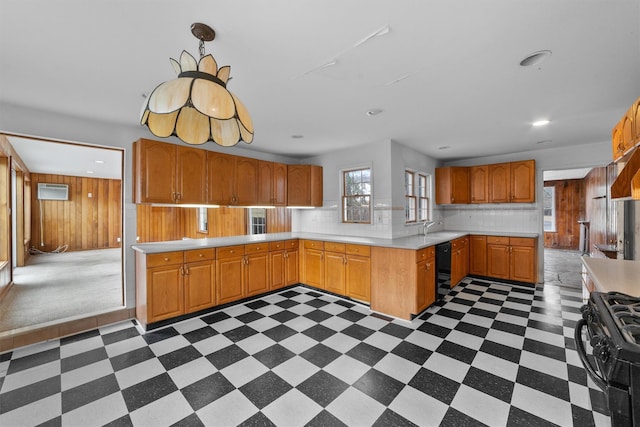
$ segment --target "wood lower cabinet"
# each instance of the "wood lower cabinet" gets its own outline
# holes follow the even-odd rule
[[[429,247],[418,250],[378,247],[373,246],[371,250],[371,309],[383,313],[404,319],[409,320],[435,301],[435,246]]]
[[[270,265],[270,277],[269,290],[276,290],[286,286],[299,283],[299,246],[297,238],[291,240],[271,242],[269,247]]]
[[[216,250],[216,255],[217,259],[216,263],[217,277],[217,296],[218,304],[224,304],[242,299],[245,295],[243,283],[244,281],[244,266],[245,262],[243,245],[218,248]]]
[[[285,241],[285,264],[284,268],[285,274],[285,282],[286,286],[300,283],[300,262],[299,241],[296,239]]]
[[[487,236],[487,276],[494,278],[499,278],[524,282],[529,283],[535,283],[537,279],[537,239],[533,238],[526,238],[495,236]]]
[[[453,240],[451,243],[451,279],[450,284],[451,288],[455,287],[469,272],[469,250],[468,237],[466,236]]]
[[[416,305],[413,313],[418,314],[435,302],[435,295],[436,291],[435,284],[436,279],[435,262],[435,248],[425,248],[417,252],[416,257]]]
[[[324,282],[326,290],[341,295],[346,295],[346,282],[345,278],[346,266],[345,243],[324,242]]]
[[[211,248],[202,250],[180,251],[152,254],[143,254],[136,251],[136,318],[144,325],[164,320],[205,309],[216,305],[215,251]]]
[[[365,302],[370,302],[371,286],[371,270],[370,247],[362,245],[346,244],[345,252],[346,252],[345,276],[346,290],[346,296],[358,300]]]
[[[313,240],[304,240],[303,270],[304,272],[303,282],[308,285],[324,289],[325,287],[325,275],[324,260],[324,242]]]
[[[487,274],[487,247],[486,236],[480,235],[471,235],[469,238],[469,274],[475,275],[486,276]]]
[[[245,270],[244,279],[246,291],[246,296],[252,296],[267,292],[269,289],[269,243],[263,243],[245,245]]]

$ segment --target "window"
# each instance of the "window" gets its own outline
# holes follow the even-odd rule
[[[405,170],[405,222],[410,223],[420,221],[425,221],[429,220],[430,197],[429,175],[422,173],[417,173],[409,170]]]
[[[371,223],[371,168],[364,168],[362,169],[350,170],[342,171],[342,178],[343,186],[342,195],[342,221],[346,223]]]
[[[208,233],[208,209],[205,207],[198,207],[196,210],[197,217],[198,231],[200,233]]]
[[[247,209],[249,217],[249,234],[263,234],[267,233],[266,212],[266,208],[250,208]]]
[[[555,209],[555,187],[544,187],[543,196],[543,202],[544,232],[556,232]]]

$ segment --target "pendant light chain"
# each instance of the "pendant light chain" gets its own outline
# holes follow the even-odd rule
[[[204,41],[203,39],[200,39],[199,44],[199,49],[200,59],[201,59],[205,56],[205,52]]]

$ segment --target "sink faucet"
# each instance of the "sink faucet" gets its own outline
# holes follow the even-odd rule
[[[441,221],[424,221],[422,224],[422,232],[421,234],[426,236],[430,227],[437,224],[440,225],[444,223]]]

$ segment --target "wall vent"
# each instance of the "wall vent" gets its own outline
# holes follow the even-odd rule
[[[38,200],[60,200],[64,201],[68,200],[68,184],[39,183],[38,184]]]

